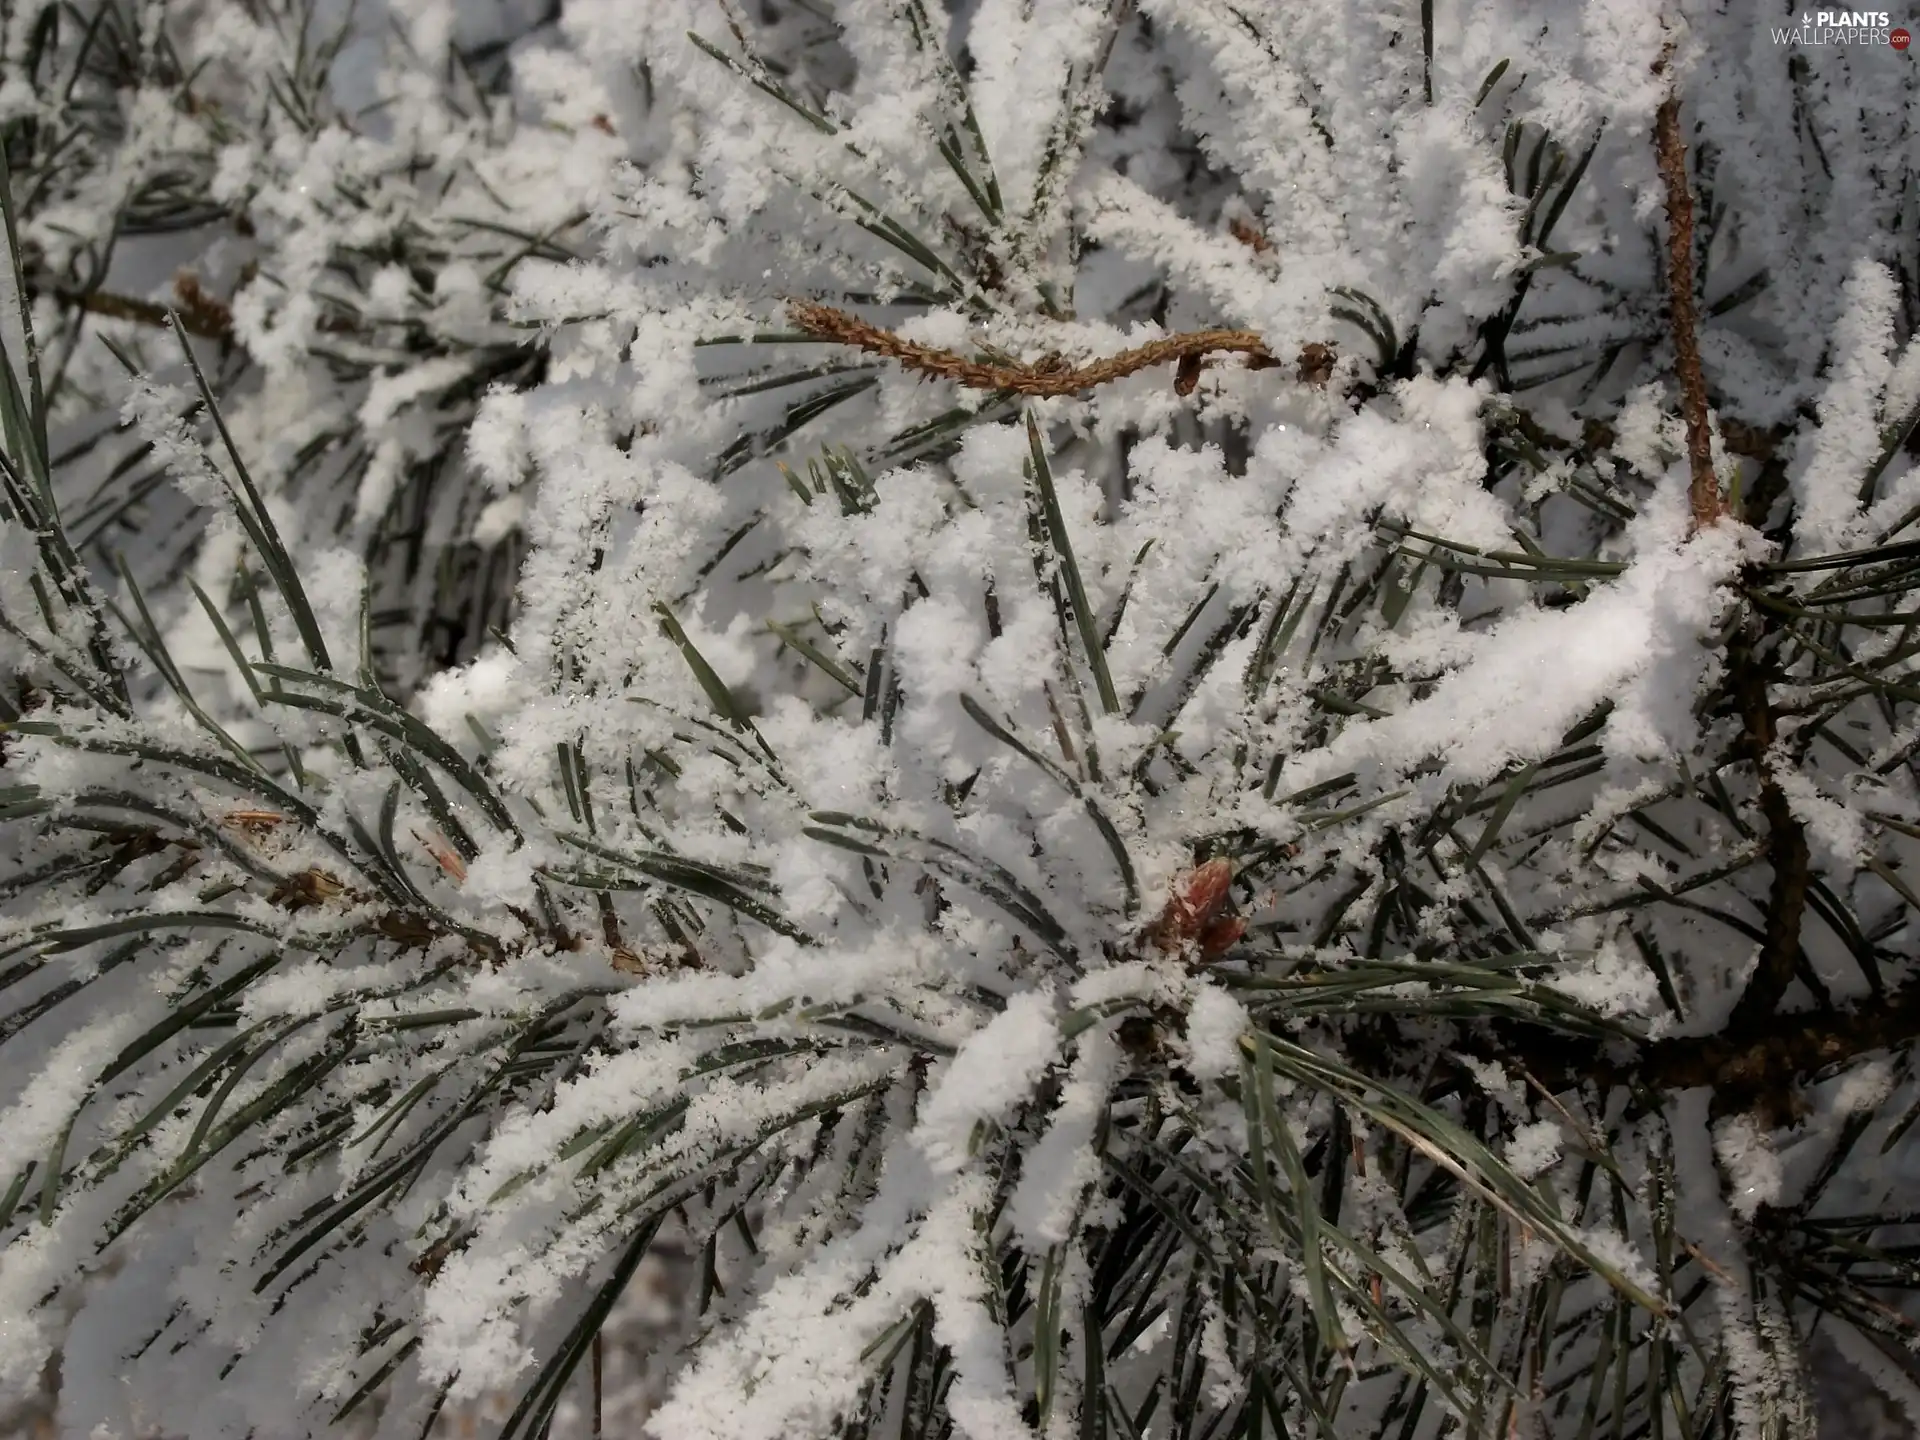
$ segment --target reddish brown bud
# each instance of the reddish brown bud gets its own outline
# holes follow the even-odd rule
[[[1335,372],[1336,354],[1331,346],[1321,342],[1310,342],[1303,347],[1299,355],[1297,365],[1297,379],[1302,383],[1317,388],[1325,388]]]
[[[1199,949],[1202,959],[1214,959],[1225,953],[1242,937],[1246,929],[1246,921],[1238,917],[1230,917],[1210,924],[1199,938]]]
[[[1233,875],[1231,862],[1219,857],[1199,866],[1184,879],[1176,893],[1176,904],[1195,919],[1194,929],[1214,915],[1226,899]]]
[[[1174,881],[1172,902],[1149,930],[1149,938],[1161,949],[1170,951],[1201,938],[1214,924],[1227,897],[1233,874],[1231,861],[1215,858]],[[1230,945],[1237,934],[1224,942]]]
[[[1267,253],[1273,249],[1272,243],[1265,234],[1245,220],[1236,218],[1229,223],[1228,229],[1233,238],[1246,245],[1257,254]]]

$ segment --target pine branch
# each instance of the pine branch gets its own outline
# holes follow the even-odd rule
[[[1680,130],[1678,93],[1671,90],[1656,112],[1655,139],[1658,167],[1665,185],[1668,226],[1668,281],[1670,323],[1687,433],[1687,446],[1691,476],[1690,499],[1695,528],[1711,525],[1726,512],[1713,465],[1707,395],[1697,338],[1698,317],[1695,293],[1693,199],[1687,176],[1686,146]],[[1656,74],[1666,70],[1672,58],[1671,42],[1655,66]]]
[[[953,352],[913,342],[835,308],[811,302],[790,301],[787,313],[797,327],[811,335],[890,358],[927,376],[951,379],[968,388],[1045,397],[1071,395],[1171,361],[1181,366],[1175,387],[1180,394],[1189,394],[1197,383],[1200,361],[1210,354],[1236,353],[1248,356],[1248,369],[1274,368],[1282,364],[1255,331],[1217,329],[1179,334],[1124,351],[1082,368],[1052,356],[1030,365],[998,365],[969,359]],[[1331,373],[1332,348],[1317,342],[1304,347],[1297,363],[1302,383],[1324,384]]]
[[[62,304],[102,318],[130,321],[157,328],[167,326],[170,307],[154,302],[99,289],[79,290],[55,286],[36,292],[49,295]],[[188,334],[224,343],[233,339],[231,308],[201,289],[196,278],[184,272],[176,278],[175,288],[180,304],[172,310]]]
[[[1804,825],[1794,814],[1775,771],[1778,718],[1769,693],[1768,661],[1762,652],[1772,641],[1780,619],[1769,612],[1757,611],[1727,650],[1728,685],[1744,725],[1743,743],[1760,779],[1759,807],[1767,827],[1766,855],[1772,874],[1765,910],[1762,947],[1754,970],[1729,1019],[1729,1031],[1737,1033],[1764,1023],[1779,1005],[1803,960],[1800,936],[1807,905],[1812,859]],[[1768,509],[1786,482],[1786,465],[1777,452],[1785,432],[1756,430],[1728,421],[1722,428],[1727,448],[1760,462],[1760,472],[1745,498],[1746,522],[1757,529],[1765,524]]]
[[[1796,1110],[1795,1091],[1824,1072],[1882,1050],[1898,1050],[1920,1043],[1920,981],[1912,981],[1892,995],[1847,1012],[1832,1010],[1762,1015],[1708,1035],[1682,1035],[1648,1042],[1626,1055],[1605,1053],[1612,1042],[1502,1027],[1496,1049],[1483,1043],[1470,1047],[1479,1058],[1512,1064],[1516,1059],[1553,1095],[1593,1082],[1604,1090],[1622,1086],[1656,1106],[1680,1091],[1704,1086],[1712,1091],[1714,1114],[1758,1113],[1768,1125],[1789,1123]],[[1394,1041],[1368,1052],[1369,1063],[1390,1072]]]
[[[1897,1050],[1920,1042],[1920,982],[1911,982],[1887,999],[1864,1004],[1850,1013],[1827,1011],[1764,1016],[1748,1023],[1731,1024],[1722,1033],[1710,1036],[1681,1036],[1652,1043],[1627,1065],[1599,1069],[1604,1078],[1667,1094],[1701,1085],[1712,1088],[1715,1113],[1757,1110],[1772,1122],[1782,1123],[1794,1113],[1793,1090],[1826,1070],[1883,1049]]]
[[[1756,966],[1728,1021],[1732,1031],[1752,1028],[1775,1010],[1792,982],[1801,956],[1800,936],[1810,882],[1811,854],[1804,826],[1794,813],[1775,772],[1776,717],[1768,693],[1764,659],[1756,652],[1765,639],[1765,622],[1756,618],[1750,622],[1750,631],[1728,647],[1729,682],[1745,725],[1744,741],[1760,780],[1759,805],[1767,826],[1766,855],[1773,874],[1765,910],[1764,937]]]
[[[103,318],[125,320],[158,328],[167,327],[169,314],[177,315],[182,328],[194,336],[227,344],[234,339],[233,317],[230,305],[205,289],[191,271],[181,271],[174,279],[176,305],[172,307],[106,290],[78,290],[55,286],[31,293],[47,294],[63,304]],[[360,326],[344,316],[323,316],[316,326],[322,333],[355,333]]]
[[[1748,1028],[1773,1012],[1791,984],[1801,956],[1800,933],[1807,902],[1811,857],[1804,827],[1795,816],[1773,769],[1776,726],[1759,647],[1765,643],[1765,622],[1754,621],[1750,632],[1733,643],[1728,656],[1730,684],[1744,720],[1746,743],[1760,778],[1760,806],[1768,828],[1767,855],[1773,874],[1765,915],[1764,938],[1756,967],[1729,1020],[1734,1031]],[[1713,465],[1706,387],[1698,343],[1694,267],[1694,219],[1677,90],[1671,90],[1656,113],[1655,136],[1658,165],[1666,190],[1670,319],[1687,434],[1691,511],[1696,529],[1713,524],[1728,512]],[[1673,47],[1669,42],[1656,65],[1656,74],[1670,66]]]

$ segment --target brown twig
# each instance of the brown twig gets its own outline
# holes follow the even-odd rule
[[[1774,1015],[1749,1025],[1731,1025],[1719,1035],[1678,1037],[1652,1043],[1630,1064],[1606,1076],[1616,1080],[1635,1080],[1664,1092],[1701,1085],[1712,1087],[1714,1112],[1723,1114],[1756,1109],[1772,1121],[1792,1116],[1792,1088],[1825,1070],[1883,1049],[1898,1049],[1920,1041],[1920,983],[1911,983],[1882,1000],[1862,1004],[1851,1013],[1828,1011]]]
[[[168,307],[153,302],[102,290],[77,291],[61,288],[46,291],[61,303],[103,318],[131,321],[153,327],[164,327],[167,323]],[[199,337],[225,342],[232,338],[231,314],[222,306],[219,312],[184,305],[176,310],[184,329]]]
[[[176,275],[174,283],[175,305],[172,310],[187,333],[223,343],[234,340],[233,315],[229,304],[205,289],[193,272],[183,270]],[[58,301],[103,318],[126,320],[154,327],[164,327],[168,324],[169,306],[100,289],[81,291],[55,287],[45,291]],[[359,328],[356,322],[342,315],[327,315],[320,318],[317,327],[324,334],[354,334]]]
[[[1745,989],[1729,1018],[1730,1030],[1751,1029],[1773,1013],[1791,985],[1801,958],[1801,933],[1811,879],[1811,853],[1804,826],[1796,816],[1775,772],[1776,717],[1769,694],[1765,659],[1756,651],[1766,638],[1764,621],[1755,616],[1747,622],[1747,631],[1730,644],[1727,661],[1729,686],[1744,720],[1744,742],[1760,782],[1759,805],[1768,830],[1766,852],[1772,872],[1759,957]]]
[[[1694,233],[1693,199],[1687,176],[1686,146],[1680,130],[1678,90],[1671,90],[1657,110],[1654,131],[1658,167],[1665,185],[1668,223],[1668,281],[1671,327],[1686,430],[1691,479],[1690,500],[1695,529],[1714,524],[1726,511],[1713,465],[1707,396],[1697,337],[1698,320],[1693,259]],[[1657,74],[1666,71],[1672,56],[1671,42],[1654,67]]]
[[[1763,937],[1757,964],[1729,1020],[1729,1029],[1737,1032],[1761,1024],[1777,1009],[1797,973],[1805,973],[1801,936],[1811,882],[1812,859],[1804,824],[1796,817],[1776,773],[1775,743],[1778,736],[1778,711],[1770,695],[1771,669],[1766,650],[1781,621],[1771,612],[1755,610],[1732,639],[1727,650],[1727,688],[1742,719],[1744,756],[1755,768],[1759,784],[1759,806],[1767,828],[1766,857],[1772,873],[1764,916]],[[1763,525],[1776,497],[1785,487],[1787,466],[1778,449],[1787,434],[1785,427],[1763,430],[1723,420],[1723,437],[1728,450],[1759,462],[1759,472],[1745,493],[1745,522],[1757,528]]]
[[[1475,1055],[1521,1069],[1546,1094],[1557,1094],[1593,1082],[1604,1092],[1618,1086],[1654,1098],[1699,1086],[1711,1090],[1714,1115],[1752,1112],[1768,1125],[1787,1124],[1800,1110],[1797,1089],[1825,1072],[1881,1050],[1899,1050],[1920,1042],[1920,984],[1919,980],[1847,1012],[1829,1009],[1769,1015],[1728,1025],[1715,1034],[1678,1036],[1642,1043],[1622,1053],[1616,1041],[1588,1040],[1521,1027],[1503,1027],[1496,1042],[1468,1047]]]
[[[1772,1015],[1790,987],[1801,962],[1801,933],[1810,883],[1811,857],[1807,836],[1775,774],[1772,750],[1777,732],[1763,651],[1767,637],[1765,622],[1755,618],[1728,649],[1728,684],[1742,715],[1749,758],[1758,772],[1760,809],[1767,825],[1767,856],[1772,872],[1760,954],[1755,969],[1729,1018],[1728,1034],[1749,1033]],[[1728,512],[1713,465],[1707,395],[1697,336],[1698,321],[1693,263],[1694,219],[1677,90],[1671,88],[1656,112],[1654,133],[1658,166],[1666,188],[1670,319],[1686,429],[1690,476],[1690,506],[1696,530],[1713,524]],[[1770,461],[1773,446],[1743,432],[1740,438]],[[1670,41],[1654,68],[1658,74],[1668,69],[1674,49]]]
[[[1166,363],[1180,363],[1179,393],[1189,393],[1198,378],[1198,361],[1209,354],[1236,353],[1248,356],[1249,368],[1268,368],[1280,365],[1255,331],[1219,329],[1184,333],[1136,347],[1080,368],[1054,357],[1029,365],[995,365],[906,339],[838,309],[813,302],[789,301],[788,318],[805,333],[889,358],[924,375],[952,379],[969,388],[1047,397],[1072,394]],[[1330,373],[1331,347],[1316,344],[1311,361],[1303,355],[1301,370],[1323,375]]]

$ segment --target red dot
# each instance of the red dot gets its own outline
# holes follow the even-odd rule
[[[1895,50],[1906,51],[1911,42],[1910,33],[1904,28],[1897,28],[1891,31],[1889,38],[1890,43]]]

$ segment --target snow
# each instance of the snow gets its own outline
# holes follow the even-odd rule
[[[1525,611],[1490,630],[1469,660],[1444,676],[1427,696],[1388,718],[1353,723],[1323,750],[1288,761],[1283,786],[1296,790],[1364,764],[1403,770],[1438,757],[1449,780],[1489,781],[1511,765],[1547,755],[1574,724],[1603,702],[1617,702],[1606,732],[1609,749],[1625,755],[1659,754],[1684,739],[1699,679],[1682,667],[1703,661],[1695,638],[1711,625],[1721,601],[1721,590],[1748,550],[1734,526],[1720,526],[1675,545],[1655,534],[1622,576],[1595,587],[1587,599],[1560,611]]]
[[[1868,1063],[1844,1074],[1836,1086],[1831,1103],[1835,1116],[1846,1117],[1875,1111],[1894,1091],[1896,1078],[1891,1065],[1882,1061]]]
[[[1856,262],[1846,284],[1843,314],[1834,334],[1835,358],[1820,404],[1820,422],[1804,464],[1796,467],[1792,488],[1804,515],[1804,543],[1820,551],[1854,548],[1864,537],[1857,519],[1861,505],[1860,482],[1880,451],[1879,402],[1894,371],[1891,356],[1898,295],[1893,276],[1884,266],[1864,258]]]
[[[1550,1120],[1539,1120],[1517,1127],[1507,1144],[1504,1158],[1509,1167],[1523,1180],[1533,1181],[1560,1160],[1564,1143],[1560,1124]]]
[[[1784,1181],[1782,1162],[1770,1146],[1768,1139],[1747,1116],[1732,1116],[1716,1125],[1714,1135],[1715,1154],[1726,1176],[1731,1210],[1742,1219],[1751,1220],[1762,1206],[1772,1204],[1780,1198]]]
[[[970,1156],[981,1126],[1003,1120],[1014,1106],[1025,1100],[1057,1055],[1061,1038],[1052,995],[1044,991],[1026,991],[1011,998],[1005,1010],[974,1035],[937,1077],[915,1128],[915,1141],[938,1173],[950,1173],[960,1168]]]
[[[40,1061],[35,1084],[22,1090],[0,1116],[0,1170],[16,1175],[29,1161],[41,1159],[66,1127],[69,1118],[93,1088],[101,1071],[130,1041],[165,1012],[156,1004],[104,1019],[69,1036]]]
[[[1097,1131],[1108,1107],[1111,1088],[1121,1071],[1121,1054],[1108,1037],[1098,1033],[1082,1043],[1065,1080],[1060,1100],[1041,1139],[1028,1150],[1008,1208],[1011,1225],[1022,1246],[1033,1253],[1069,1239],[1074,1215],[1089,1187],[1100,1177],[1102,1168],[1095,1144]]]
[[[1776,749],[1773,772],[1795,818],[1801,822],[1822,866],[1840,873],[1861,866],[1874,850],[1867,819],[1858,809],[1823,793],[1816,781],[1793,766],[1790,758]]]
[[[1649,966],[1639,957],[1616,943],[1601,947],[1585,959],[1567,963],[1556,969],[1548,983],[1555,989],[1600,1015],[1644,1017],[1658,1013],[1661,1004],[1657,981]]]
[[[1244,1004],[1217,986],[1206,985],[1196,988],[1188,1013],[1185,1043],[1188,1070],[1198,1079],[1215,1081],[1238,1074],[1241,1069],[1241,1040],[1252,1025]]]

